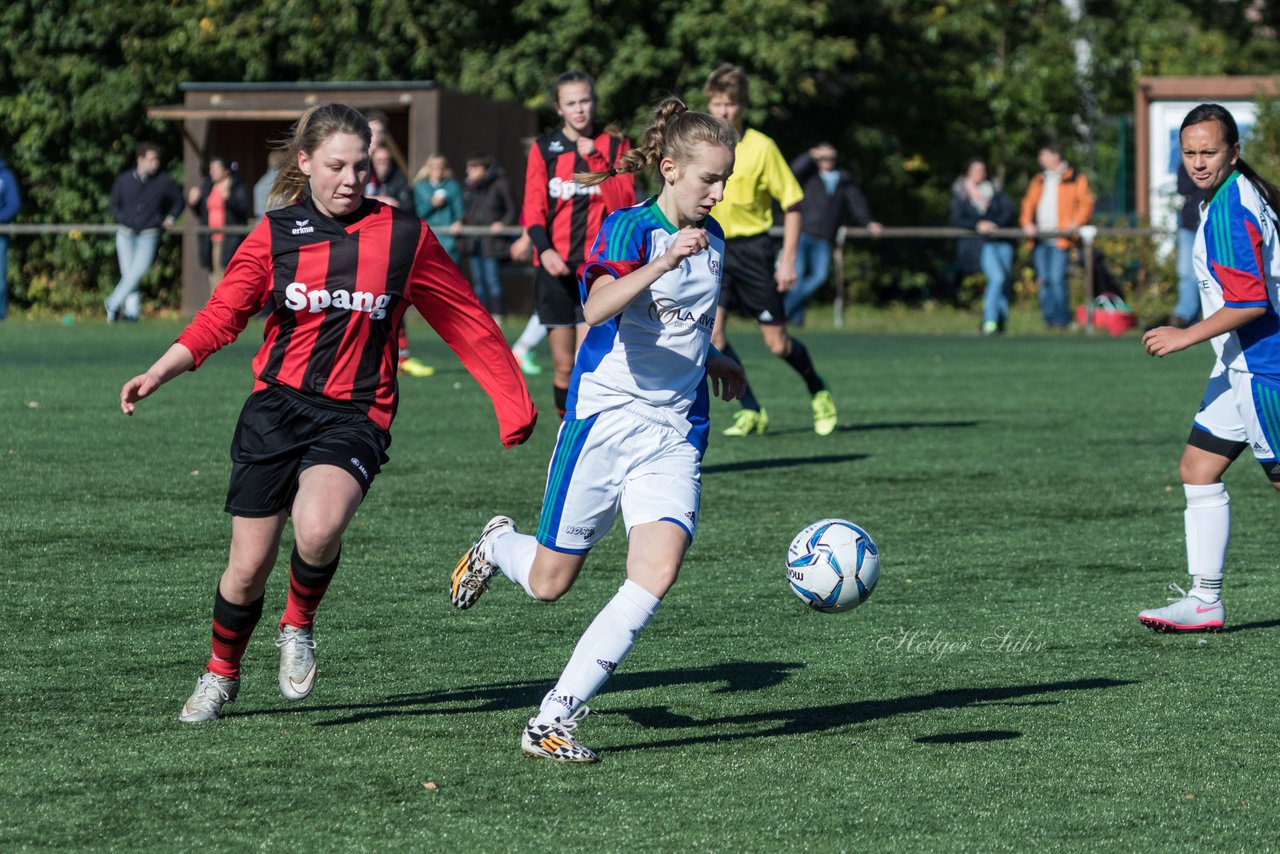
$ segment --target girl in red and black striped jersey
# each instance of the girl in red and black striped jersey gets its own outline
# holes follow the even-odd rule
[[[316,674],[312,627],[316,609],[338,566],[342,536],[386,457],[396,405],[397,336],[404,314],[412,304],[451,347],[494,402],[503,444],[509,447],[527,440],[537,417],[518,367],[503,337],[428,227],[414,215],[364,197],[370,130],[364,116],[350,107],[331,103],[308,110],[296,124],[287,163],[273,187],[272,197],[293,202],[268,214],[244,241],[208,302],[169,349],[148,371],[124,383],[120,396],[122,411],[131,416],[136,403],[235,339],[254,315],[269,306],[263,344],[253,361],[255,385],[236,426],[226,510],[233,516],[230,558],[214,597],[212,655],[179,719],[189,722],[214,720],[239,691],[240,660],[262,612],[265,584],[275,563],[286,518],[292,515],[295,543],[291,559],[289,592],[277,642],[281,649],[279,688],[288,699],[302,699],[311,691]]]
[[[536,311],[547,329],[553,364],[553,384],[557,409],[563,418],[576,350],[586,332],[576,273],[594,242],[603,220],[610,212],[636,204],[634,175],[617,173],[597,186],[585,186],[573,179],[576,173],[611,172],[619,156],[631,149],[629,140],[608,128],[601,128],[595,121],[596,102],[593,78],[584,72],[572,71],[561,74],[551,92],[562,127],[536,140],[531,148],[527,165],[522,218],[534,247]]]

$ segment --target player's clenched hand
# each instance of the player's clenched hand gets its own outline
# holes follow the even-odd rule
[[[707,362],[707,370],[711,383],[712,393],[723,400],[730,401],[739,397],[745,392],[747,384],[745,373],[741,365],[733,359],[723,355],[712,355]]]
[[[784,293],[789,291],[795,286],[797,279],[797,275],[794,261],[779,260],[774,275],[777,292]]]
[[[1147,331],[1142,338],[1143,345],[1149,355],[1160,357],[1185,349],[1189,344],[1185,330],[1170,326],[1162,326]]]
[[[540,258],[543,269],[549,274],[553,276],[563,276],[569,273],[570,269],[565,261],[555,249],[547,249],[541,253]]]
[[[152,373],[144,373],[133,378],[125,383],[120,392],[120,403],[123,414],[132,415],[134,411],[136,402],[152,394],[161,384],[161,380]]]
[[[667,269],[675,269],[683,260],[708,248],[710,244],[705,229],[688,226],[679,230],[662,257],[667,261]]]

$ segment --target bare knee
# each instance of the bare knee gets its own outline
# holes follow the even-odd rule
[[[536,599],[543,602],[555,602],[565,595],[572,586],[573,579],[546,574],[541,575],[531,572],[529,580],[529,586]]]
[[[294,520],[295,546],[302,560],[312,565],[321,565],[329,563],[336,557],[341,546],[342,527],[325,520],[303,518]]]
[[[1274,481],[1272,481],[1271,484],[1276,491],[1280,493],[1280,482]]]
[[[789,354],[790,348],[790,340],[783,327],[774,327],[771,332],[768,327],[762,327],[763,331],[763,339],[766,346],[772,354],[778,357],[784,358]]]

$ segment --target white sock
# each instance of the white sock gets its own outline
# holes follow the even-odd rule
[[[537,551],[537,542],[534,536],[513,531],[506,531],[493,538],[490,547],[492,560],[509,580],[521,586],[530,597],[537,599],[530,587],[530,573]]]
[[[544,699],[536,720],[538,724],[552,723],[556,718],[566,718],[594,696],[631,649],[638,634],[647,624],[662,602],[638,584],[628,579],[582,635],[557,683]]]
[[[546,328],[541,322],[539,316],[535,313],[529,319],[524,329],[512,348],[517,357],[522,357],[536,347],[546,335]]]
[[[1220,482],[1207,485],[1184,485],[1187,507],[1184,515],[1188,564],[1188,571],[1194,578],[1193,593],[1207,601],[1215,601],[1219,598],[1224,574],[1225,555],[1229,539],[1230,523],[1229,497],[1225,485]]]

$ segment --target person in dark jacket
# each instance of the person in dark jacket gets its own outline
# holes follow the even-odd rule
[[[0,224],[7,224],[13,221],[20,209],[20,200],[17,181],[13,173],[4,160],[0,159]],[[8,234],[0,234],[0,322],[6,318],[8,305],[7,266]]]
[[[153,143],[143,142],[137,145],[135,167],[118,175],[113,184],[109,199],[109,212],[117,222],[116,246],[121,278],[105,302],[108,324],[122,317],[128,321],[136,321],[140,313],[140,283],[155,259],[162,227],[170,227],[183,210],[182,190],[161,168],[160,148]]]
[[[211,156],[208,163],[208,174],[200,187],[189,190],[188,203],[202,223],[212,228],[228,226],[242,226],[247,224],[251,209],[248,191],[225,159],[219,156]],[[203,268],[211,272],[211,283],[216,285],[230,260],[244,238],[244,234],[215,232],[201,236],[199,242],[200,262]]]
[[[371,168],[365,190],[365,195],[396,207],[411,211],[414,209],[412,192],[408,179],[394,161],[391,149],[386,144],[371,150]]]
[[[952,183],[949,216],[950,226],[975,230],[979,236],[960,239],[957,244],[957,264],[963,276],[981,270],[987,281],[983,307],[982,333],[988,335],[1004,332],[1009,302],[1007,292],[1013,261],[1013,241],[984,236],[997,229],[1017,227],[1018,211],[1011,199],[1001,191],[999,183],[990,179],[984,159],[976,157],[969,160],[963,173]]]
[[[473,287],[481,301],[500,324],[504,312],[504,304],[499,269],[499,259],[508,256],[511,239],[497,235],[504,227],[515,223],[517,210],[512,199],[510,186],[503,170],[494,164],[488,154],[477,154],[469,158],[466,165],[465,206],[462,224],[476,226],[487,226],[496,236],[471,238],[465,251],[469,259]]]
[[[795,287],[784,296],[784,307],[788,323],[800,326],[804,321],[804,303],[827,281],[834,241],[839,228],[848,218],[867,228],[877,238],[883,227],[873,218],[864,195],[848,171],[836,168],[837,152],[830,143],[821,143],[795,159],[791,166],[804,191],[804,199],[801,203],[802,225],[797,254],[797,279]]]

